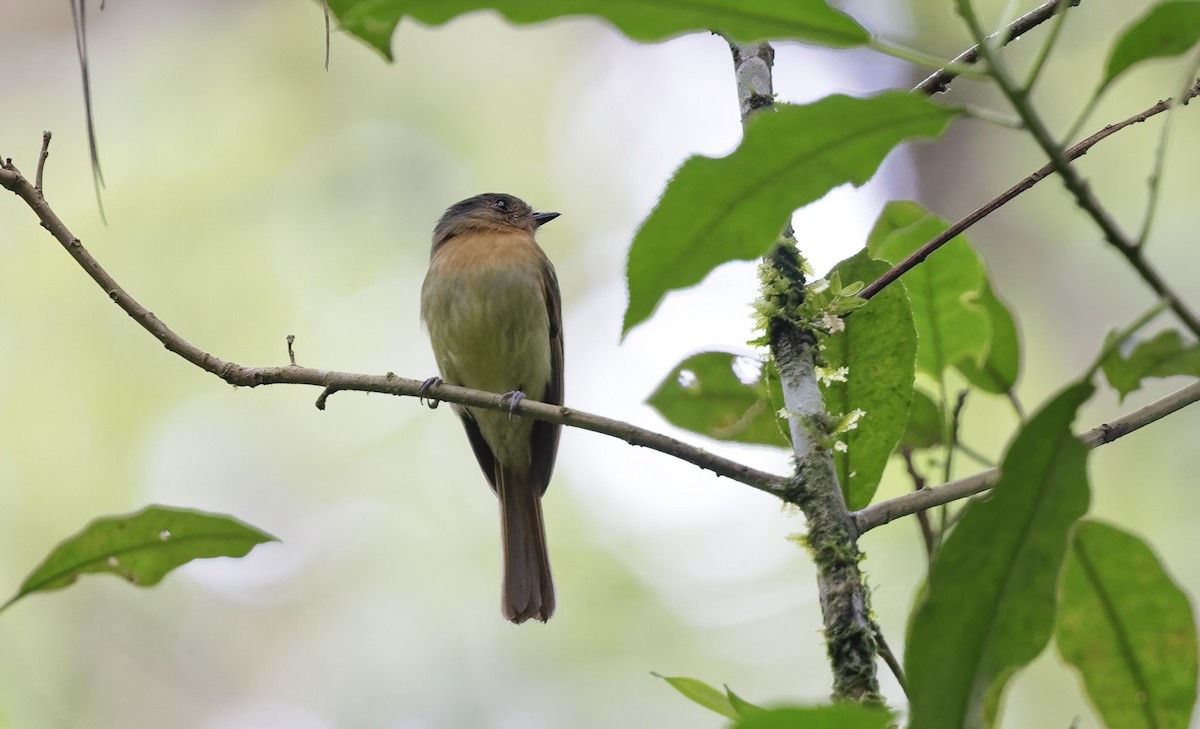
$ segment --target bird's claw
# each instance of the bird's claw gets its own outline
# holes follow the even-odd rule
[[[521,401],[527,397],[521,390],[515,390],[503,394],[501,397],[501,403],[504,404],[507,400],[510,420],[515,420],[518,406]]]
[[[438,375],[427,379],[421,384],[418,390],[419,403],[427,406],[431,409],[436,409],[440,403],[440,400],[435,399],[427,395],[428,391],[435,386],[442,384],[443,380]]]

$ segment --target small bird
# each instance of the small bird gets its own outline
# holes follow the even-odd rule
[[[530,618],[545,622],[554,613],[555,597],[547,551],[541,501],[552,475],[561,426],[512,415],[520,399],[527,397],[553,404],[563,403],[563,341],[561,327],[561,299],[554,267],[535,239],[536,229],[560,215],[554,212],[535,212],[528,204],[510,194],[486,193],[458,202],[446,211],[434,228],[430,264],[421,292],[421,315],[428,332],[441,377],[427,380],[424,390],[439,382],[503,394],[510,404],[510,413],[455,405],[478,462],[499,501],[503,555],[502,616],[518,625]]]

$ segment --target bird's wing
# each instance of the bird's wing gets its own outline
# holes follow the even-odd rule
[[[551,358],[551,377],[541,398],[544,402],[559,405],[563,404],[563,368],[563,341],[561,321],[561,297],[555,270],[547,257],[542,259],[542,286],[548,314]],[[531,468],[531,478],[539,494],[544,494],[550,480],[556,457],[561,426],[544,421],[536,421],[532,429],[531,442],[532,463]],[[480,451],[476,448],[477,458]]]

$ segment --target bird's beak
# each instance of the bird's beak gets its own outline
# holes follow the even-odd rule
[[[538,227],[560,216],[560,213],[556,212],[537,212],[532,215],[532,217]]]

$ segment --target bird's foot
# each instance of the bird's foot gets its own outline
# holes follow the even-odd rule
[[[427,379],[421,384],[418,390],[419,403],[426,405],[431,409],[436,409],[441,401],[427,396],[428,391],[435,386],[442,384],[443,381],[441,377],[435,376]]]
[[[502,406],[507,400],[510,420],[515,420],[518,406],[521,401],[527,397],[521,390],[514,390],[501,395],[501,402]]]

